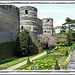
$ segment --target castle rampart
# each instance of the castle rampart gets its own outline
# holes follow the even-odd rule
[[[15,41],[17,37],[18,33],[19,35],[19,28],[20,30],[19,26],[20,28],[19,23],[19,9],[17,7],[10,5],[0,5],[0,43],[6,42]],[[9,11],[10,11],[10,12],[9,13]]]

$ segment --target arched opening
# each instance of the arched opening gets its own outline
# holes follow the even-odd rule
[[[25,14],[28,14],[28,10],[25,10]]]

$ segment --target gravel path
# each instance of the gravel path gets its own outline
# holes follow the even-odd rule
[[[22,66],[27,63],[27,59],[26,61],[24,61],[15,65],[8,68],[6,69],[9,70],[13,70],[18,68]],[[30,61],[31,61],[40,57],[46,54],[48,52],[43,52],[45,53],[42,53],[30,59]]]

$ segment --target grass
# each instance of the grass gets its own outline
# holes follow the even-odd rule
[[[64,57],[61,61],[60,63],[66,62],[65,61],[67,57],[68,56],[64,56]]]
[[[17,58],[15,57],[10,58],[5,60],[0,61],[0,67],[4,68],[5,67],[10,67],[17,64],[26,60],[27,60],[28,57]],[[34,55],[29,57],[30,58],[31,58],[35,56],[40,55],[38,54]],[[47,51],[43,51],[42,53],[45,52]],[[41,54],[41,53],[40,52],[40,54]]]
[[[69,49],[70,46],[59,46],[61,47],[57,50],[53,51],[51,51],[51,53],[58,52],[63,53],[61,54],[65,53],[66,50],[70,50]]]
[[[52,68],[52,65],[55,65],[55,63],[56,61],[55,60],[56,60],[56,58],[59,60],[62,57],[64,56],[64,58],[61,60],[61,62],[64,62],[66,60],[67,57],[63,55],[59,55],[57,54],[56,56],[55,54],[51,55],[51,53],[60,52],[62,54],[64,53],[64,55],[66,50],[69,50],[69,46],[60,46],[60,48],[58,50],[55,50],[55,51],[51,51],[51,53],[47,55],[46,53],[45,55],[42,56],[35,60],[36,63],[35,64],[30,64],[28,65],[28,64],[26,64],[14,70],[22,70],[22,69],[25,69],[25,70],[31,70],[32,68],[30,68],[35,66],[35,64],[38,64],[40,67],[38,70],[48,70]],[[6,67],[7,66],[7,67],[10,67],[26,60],[27,60],[27,57],[17,58],[14,57],[14,58],[6,59],[6,60],[2,60],[2,61],[0,61],[0,63],[1,64],[0,67]],[[33,55],[33,56],[30,56],[31,59],[32,57],[39,55],[39,54]],[[46,52],[46,50],[41,53]],[[35,67],[36,70],[38,69]],[[50,61],[50,60],[52,60]],[[41,65],[41,66],[40,65]],[[43,66],[43,67],[42,67]]]
[[[60,55],[56,54],[58,55],[53,54],[53,55],[50,54],[46,55],[48,54],[44,55],[39,58],[33,61],[35,61],[35,64],[28,64],[30,65],[26,64],[16,69],[17,70],[22,70],[23,69],[28,70],[32,70],[32,69],[34,67],[36,68],[34,69],[33,70],[48,70],[52,68],[52,65],[55,65],[56,59],[56,57],[58,61],[61,57],[64,57],[61,61],[60,63],[65,62],[65,61],[67,57],[68,56]],[[68,50],[69,50],[69,46],[59,46],[61,47],[57,50],[51,52],[51,53],[60,52],[62,54],[64,53],[65,55],[65,51]],[[36,64],[39,66],[39,69],[37,69]],[[33,62],[32,61],[32,63],[33,63]]]
[[[45,55],[35,60],[35,64],[28,65],[26,64],[16,69],[16,70],[20,70],[24,69],[27,70],[31,70],[31,67],[35,67],[35,70],[48,70],[52,68],[52,65],[54,65],[56,61],[56,57],[58,60],[64,55],[52,55],[48,54],[48,58],[47,55]],[[37,69],[36,64],[39,66],[39,69]],[[42,68],[42,66],[43,66],[43,67]]]

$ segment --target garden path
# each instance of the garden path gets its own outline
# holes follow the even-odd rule
[[[22,66],[27,63],[27,60],[20,63],[15,65],[8,68],[6,69],[9,70],[14,70]],[[43,52],[45,53],[42,53],[30,59],[30,61],[31,61],[40,57],[46,54],[48,52]]]

